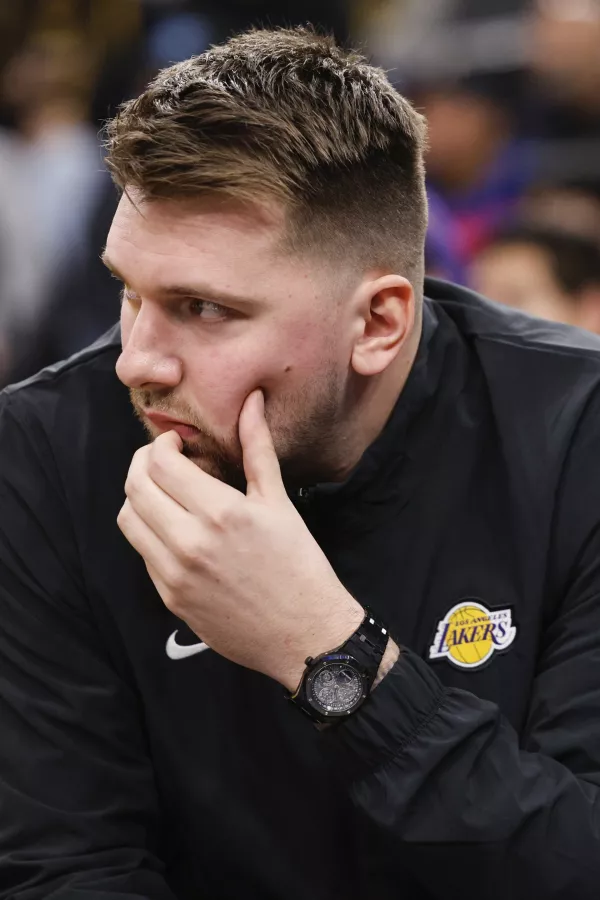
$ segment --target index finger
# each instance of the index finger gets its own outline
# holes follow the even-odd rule
[[[147,466],[149,477],[165,492],[191,513],[200,516],[219,510],[239,492],[206,472],[180,452],[177,434],[173,432],[168,432],[156,438],[151,446]]]

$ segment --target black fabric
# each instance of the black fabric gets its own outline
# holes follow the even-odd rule
[[[424,335],[414,370],[385,429],[344,484],[311,486],[299,506],[347,590],[384,619],[403,650],[396,665],[357,714],[334,730],[320,732],[284,698],[282,686],[207,651],[178,661],[167,657],[165,643],[177,628],[179,644],[199,640],[161,602],[140,559],[115,525],[131,456],[146,438],[113,371],[119,348],[118,327],[89,350],[0,394],[0,899],[5,900],[203,900],[333,900],[442,900],[598,900],[600,874],[600,341],[583,333],[529,319],[448,284],[428,280]],[[457,661],[441,654],[446,618],[456,606]],[[494,651],[479,665],[482,645]]]

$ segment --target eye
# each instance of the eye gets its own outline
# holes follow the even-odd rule
[[[201,300],[194,300],[189,302],[188,309],[191,316],[208,320],[218,321],[227,318],[229,311],[224,307],[214,302]]]

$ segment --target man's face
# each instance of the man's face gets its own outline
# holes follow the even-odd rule
[[[122,313],[122,353],[116,366],[119,379],[130,388],[132,402],[151,439],[175,426],[165,416],[188,424],[175,427],[184,440],[184,452],[208,473],[236,485],[243,484],[237,420],[246,397],[257,387],[264,391],[266,416],[285,477],[296,484],[334,473],[342,423],[349,415],[353,337],[357,330],[342,292],[323,267],[282,252],[278,245],[285,231],[282,211],[245,207],[217,199],[188,202],[177,201],[132,202],[123,195],[107,240],[105,260],[124,282]]]

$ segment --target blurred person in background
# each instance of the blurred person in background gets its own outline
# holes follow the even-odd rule
[[[444,200],[430,183],[428,189],[429,218],[425,249],[425,261],[427,273],[433,276],[450,280],[459,283],[465,283],[466,271],[460,238],[452,212]]]
[[[530,225],[566,232],[592,241],[600,248],[600,154],[598,160],[598,181],[569,181],[546,184],[537,184],[526,194],[519,208],[517,220]]]
[[[465,78],[453,84],[416,90],[416,102],[426,113],[429,129],[429,146],[427,158],[429,188],[442,200],[452,221],[453,243],[461,265],[465,266],[491,239],[497,230],[513,217],[532,178],[532,164],[527,145],[518,138],[513,83],[520,84],[520,76],[494,75],[489,74]]]
[[[14,179],[14,172],[18,161],[16,148],[11,140],[0,137],[0,386],[4,385],[14,371],[20,338],[25,335],[30,339],[32,323],[41,304],[40,299],[45,288],[42,271],[36,264],[37,247],[35,230],[30,209],[18,184]]]
[[[432,271],[456,271],[456,250],[464,267],[501,228],[530,214],[535,222],[547,213],[555,221],[559,205],[575,226],[576,206],[582,211],[580,226],[597,221],[590,195],[554,194],[552,212],[536,187],[536,197],[530,197],[530,186],[592,183],[600,177],[599,111],[600,83],[600,3],[596,0],[438,0],[426,4],[411,0],[396,3],[383,1],[375,5],[366,26],[373,49],[401,86],[426,112],[430,121],[429,190],[435,201],[431,247]],[[446,249],[439,240],[450,214],[454,224]]]
[[[533,71],[542,78],[551,94],[555,113],[553,124],[557,134],[563,129],[566,137],[582,134],[598,135],[600,117],[600,0],[533,0],[533,12],[530,27],[530,58]],[[564,120],[559,116],[564,112]]]
[[[3,75],[2,83],[5,100],[13,111],[16,127],[13,136],[18,157],[13,173],[15,180],[23,194],[23,202],[29,206],[39,241],[39,248],[42,258],[36,261],[52,279],[57,271],[80,252],[90,209],[105,176],[97,133],[89,121],[89,105],[93,68],[91,49],[82,35],[66,32],[48,32],[34,35],[9,63]]]
[[[524,226],[502,233],[480,254],[471,267],[469,282],[478,292],[494,300],[541,318],[574,325],[600,334],[600,247],[597,242],[567,232]]]
[[[2,90],[5,102],[14,115],[15,129],[1,134],[0,142],[5,148],[3,178],[10,182],[12,196],[20,208],[11,216],[15,236],[23,232],[21,221],[25,219],[28,238],[16,247],[11,264],[21,275],[18,280],[28,279],[30,287],[26,295],[6,294],[0,302],[5,306],[18,306],[18,315],[12,316],[16,327],[10,329],[11,372],[15,373],[27,362],[30,352],[40,338],[40,330],[58,283],[67,269],[78,265],[85,251],[87,231],[91,213],[103,183],[108,183],[96,132],[88,120],[90,88],[93,70],[89,47],[82,36],[74,33],[49,31],[34,35],[7,65],[2,77]]]
[[[600,178],[600,0],[533,0],[527,35],[527,47],[530,67],[537,80],[537,91],[531,111],[533,133],[538,139],[538,175],[545,179],[558,181]]]

